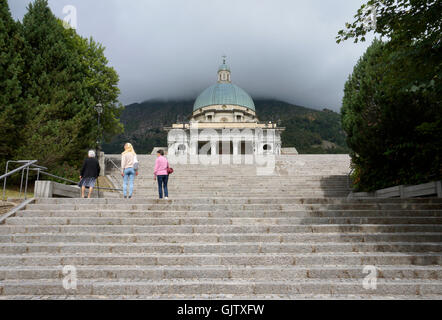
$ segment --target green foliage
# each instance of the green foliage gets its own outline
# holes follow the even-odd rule
[[[2,0],[0,3],[0,138],[0,169],[5,167],[5,159],[11,159],[14,155],[15,149],[20,146],[21,141],[17,138],[22,130],[23,118],[24,113],[22,99],[23,61],[21,54],[23,44],[23,40],[20,33],[20,25],[13,20],[8,6],[7,2]]]
[[[345,140],[345,135],[341,127],[339,114],[329,110],[319,111],[297,106],[274,100],[256,100],[255,103],[258,116],[261,121],[280,121],[280,125],[287,128],[282,137],[285,148],[294,146],[302,153],[349,153]],[[121,153],[125,142],[131,142],[138,153],[150,153],[154,147],[167,146],[167,133],[162,129],[171,125],[181,119],[187,119],[191,116],[193,109],[193,101],[150,101],[139,104],[128,105],[120,118],[125,127],[125,134],[118,135],[109,143],[104,145],[105,153]],[[323,146],[324,141],[329,141],[327,147]]]
[[[1,79],[0,85],[7,85],[11,87],[11,80],[17,79],[14,89],[5,92],[10,101],[15,101],[9,108],[19,112],[20,117],[17,122],[6,120],[8,127],[11,136],[22,143],[14,145],[14,152],[4,153],[3,159],[17,158],[22,159],[38,159],[40,164],[48,167],[50,171],[73,177],[73,173],[82,163],[88,149],[96,148],[98,136],[112,136],[124,131],[119,119],[123,106],[118,102],[119,90],[117,86],[119,79],[114,69],[108,66],[108,62],[104,55],[104,48],[93,40],[80,37],[73,29],[66,29],[61,20],[54,16],[48,6],[47,0],[35,0],[29,7],[21,25],[10,18],[1,20],[6,22],[11,29],[7,32],[12,33],[14,24],[20,26],[17,38],[22,40],[22,46],[11,44],[10,56],[16,57],[18,67],[10,69],[7,79]],[[97,124],[97,114],[93,107],[98,103],[102,103],[104,111],[101,117],[101,132]],[[2,1],[2,16],[8,8],[6,1]],[[7,99],[2,98],[0,105],[8,107]],[[3,48],[0,52],[2,58],[7,53]],[[18,74],[14,79],[13,71]],[[19,104],[23,109],[18,109]],[[0,34],[4,33],[2,28]]]
[[[417,184],[439,179],[441,175],[441,156],[442,146],[440,137],[442,136],[440,96],[430,89],[420,90],[408,90],[408,84],[411,78],[419,77],[421,72],[426,72],[425,68],[420,69],[411,67],[412,61],[398,66],[394,59],[398,51],[392,51],[388,45],[376,39],[355,67],[353,73],[345,86],[342,113],[343,127],[348,136],[347,144],[352,150],[351,154],[355,169],[355,184],[358,190],[370,191],[401,184]],[[415,75],[410,74],[407,68],[412,68]]]
[[[368,32],[373,31],[382,37],[386,37],[391,40],[391,45],[401,46],[405,43],[409,43],[415,41],[423,43],[427,43],[440,44],[440,38],[442,22],[441,16],[442,8],[442,2],[437,0],[369,0],[358,10],[355,16],[355,21],[351,23],[346,23],[346,29],[338,31],[337,43],[353,38],[355,42],[364,41]],[[370,27],[367,26],[366,22],[373,13],[374,11],[376,23]]]
[[[355,22],[346,24],[346,29],[338,32],[337,43],[352,38],[363,41],[367,32],[372,31],[381,36],[388,38],[387,42],[375,41],[358,63],[346,85],[342,111],[344,129],[348,135],[348,141],[355,169],[355,184],[358,189],[369,191],[400,184],[416,184],[441,179],[442,173],[441,157],[442,153],[442,111],[441,102],[442,54],[441,50],[442,2],[435,0],[370,0],[357,11]],[[364,21],[370,13],[365,9],[376,6],[376,28],[372,30],[366,28]]]

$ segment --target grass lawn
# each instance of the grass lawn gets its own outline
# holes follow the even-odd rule
[[[16,200],[20,199],[20,188],[15,186],[10,186],[6,188],[6,199],[9,200]],[[113,188],[113,187],[109,180],[105,177],[99,177],[98,180],[99,186],[105,188]],[[33,183],[28,186],[27,198],[29,199],[34,197],[34,187]],[[0,201],[3,200],[3,185],[0,185]],[[21,195],[21,199],[24,199],[24,187]],[[111,192],[113,191],[107,190],[103,190],[107,192]]]
[[[20,190],[19,188],[11,187],[6,189],[6,199],[19,199],[20,194]],[[30,189],[28,185],[27,197],[28,199],[33,197],[34,196],[33,189],[33,185]],[[0,191],[0,200],[3,200],[3,188],[1,188]],[[23,188],[21,196],[22,199],[24,199],[24,188]]]

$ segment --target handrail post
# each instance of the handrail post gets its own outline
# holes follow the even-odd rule
[[[6,198],[6,182],[7,178],[6,176],[4,180],[3,193],[3,201],[4,201],[8,200]],[[9,161],[7,161],[6,165],[5,176],[8,173],[8,169]]]
[[[24,200],[27,200],[27,190],[28,186],[29,170],[29,166],[27,167],[26,180],[25,189],[24,196]]]
[[[23,168],[22,171],[21,181],[20,188],[19,199],[21,199],[22,189],[23,185],[23,181],[25,168]]]

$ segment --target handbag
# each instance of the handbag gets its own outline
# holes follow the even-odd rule
[[[168,164],[167,171],[168,175],[169,175],[173,173],[174,173],[174,172],[173,168],[170,168]]]

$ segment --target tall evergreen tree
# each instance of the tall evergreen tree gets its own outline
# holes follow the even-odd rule
[[[356,186],[361,190],[370,191],[402,184],[417,184],[439,179],[441,175],[441,164],[442,142],[440,138],[442,133],[440,105],[435,104],[430,93],[426,95],[418,91],[404,90],[404,80],[400,75],[405,73],[400,71],[407,68],[407,64],[401,67],[391,63],[393,56],[398,52],[388,50],[388,44],[375,40],[355,67],[353,72],[345,86],[342,113],[342,119],[343,127],[348,136],[347,143],[352,150],[351,155],[356,170],[355,175]]]
[[[365,41],[365,36],[370,30],[366,25],[367,17],[376,21],[371,30],[389,40],[384,43],[375,42],[358,64],[346,85],[343,106],[343,125],[349,137],[348,144],[353,151],[352,158],[356,168],[356,180],[360,189],[371,190],[401,184],[418,184],[442,178],[442,97],[442,58],[441,35],[442,21],[440,17],[442,2],[435,0],[369,0],[357,11],[355,22],[346,24],[346,30],[339,31],[337,43],[352,38],[356,41]]]
[[[17,148],[22,141],[19,137],[24,124],[24,114],[22,96],[22,85],[21,81],[23,74],[23,60],[21,56],[21,52],[23,45],[23,41],[20,35],[20,24],[14,21],[11,15],[8,4],[6,0],[0,0],[0,165],[2,169],[5,161],[15,157]]]
[[[57,172],[78,166],[88,148],[94,147],[98,136],[97,117],[94,107],[100,101],[104,106],[103,124],[106,131],[117,132],[121,131],[121,127],[115,119],[118,115],[117,97],[119,92],[117,87],[118,77],[113,69],[106,66],[107,62],[98,46],[79,37],[74,30],[64,28],[62,21],[55,17],[48,6],[47,0],[37,0],[28,6],[28,11],[23,20],[23,34],[25,41],[24,53],[26,78],[24,86],[25,103],[28,109],[29,116],[25,132],[25,145],[19,149],[19,155],[23,158],[39,159],[45,165]],[[102,82],[96,87],[98,81]]]

